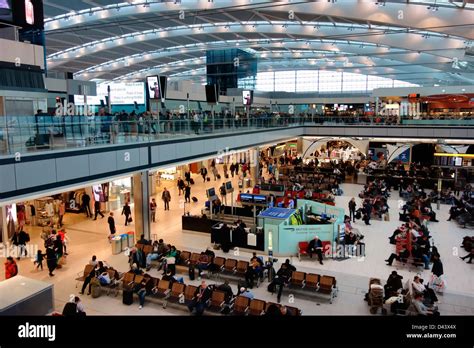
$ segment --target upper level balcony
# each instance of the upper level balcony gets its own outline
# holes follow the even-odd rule
[[[144,118],[135,119],[106,116],[85,117],[81,116],[7,116],[0,128],[0,156],[7,156],[52,151],[89,148],[107,145],[120,145],[157,142],[164,140],[175,140],[218,135],[243,133],[291,127],[301,127],[301,135],[379,137],[395,137],[411,139],[416,137],[427,138],[460,139],[465,140],[474,139],[474,118],[452,119],[398,119],[394,117],[351,117],[347,116],[331,117],[315,115],[302,115],[270,114],[249,117],[201,117],[195,120],[191,118],[174,118],[170,119]]]

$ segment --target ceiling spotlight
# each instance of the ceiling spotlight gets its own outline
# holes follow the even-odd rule
[[[377,1],[376,0],[375,5],[380,6],[384,6],[386,5],[385,0],[381,0],[383,1]]]

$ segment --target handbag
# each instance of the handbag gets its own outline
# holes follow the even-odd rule
[[[132,217],[129,217],[128,220],[129,223],[133,222],[133,221]]]

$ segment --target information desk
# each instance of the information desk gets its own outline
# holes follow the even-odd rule
[[[258,217],[258,226],[263,227],[265,236],[265,251],[272,251],[275,256],[288,256],[298,254],[298,242],[309,241],[317,236],[323,241],[331,242],[332,252],[336,251],[339,240],[339,232],[344,220],[344,209],[312,201],[299,199],[297,202],[297,209],[273,208],[269,208],[263,212]],[[301,214],[303,219],[306,223],[306,212],[310,212],[314,215],[319,215],[327,217],[329,223],[321,224],[295,224],[294,215],[298,215],[298,210]]]
[[[48,283],[18,275],[14,277],[0,282],[0,315],[9,316],[42,316],[47,315],[53,312],[54,308],[53,289],[53,285]]]
[[[196,216],[190,215],[191,216],[183,215],[182,218],[182,228],[183,230],[187,230],[207,233],[211,233],[211,230],[212,226],[219,222],[219,221],[207,218],[208,219],[205,219],[200,216]]]
[[[236,247],[264,251],[264,234],[262,229],[257,229],[256,233],[252,233],[236,226],[232,226],[226,225],[225,227],[223,223],[218,223],[212,227],[211,236],[211,242],[214,243],[226,246],[230,249],[232,249]]]

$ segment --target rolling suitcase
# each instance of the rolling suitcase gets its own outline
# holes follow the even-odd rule
[[[194,202],[198,202],[198,199],[196,197],[192,197],[192,201]]]
[[[227,174],[225,174],[225,178],[228,179],[229,177],[229,175]]]
[[[216,175],[216,176],[219,181],[221,179],[221,175],[219,174]]]
[[[196,184],[195,183],[193,178],[190,178],[190,184],[192,185]]]
[[[189,268],[189,272],[188,270],[190,280],[193,281],[195,278],[195,270],[194,265],[190,265]]]
[[[209,183],[210,181],[210,177],[207,177],[206,181],[207,180]]]
[[[128,305],[134,304],[133,303],[133,289],[129,288],[124,288],[123,291],[123,304]]]

